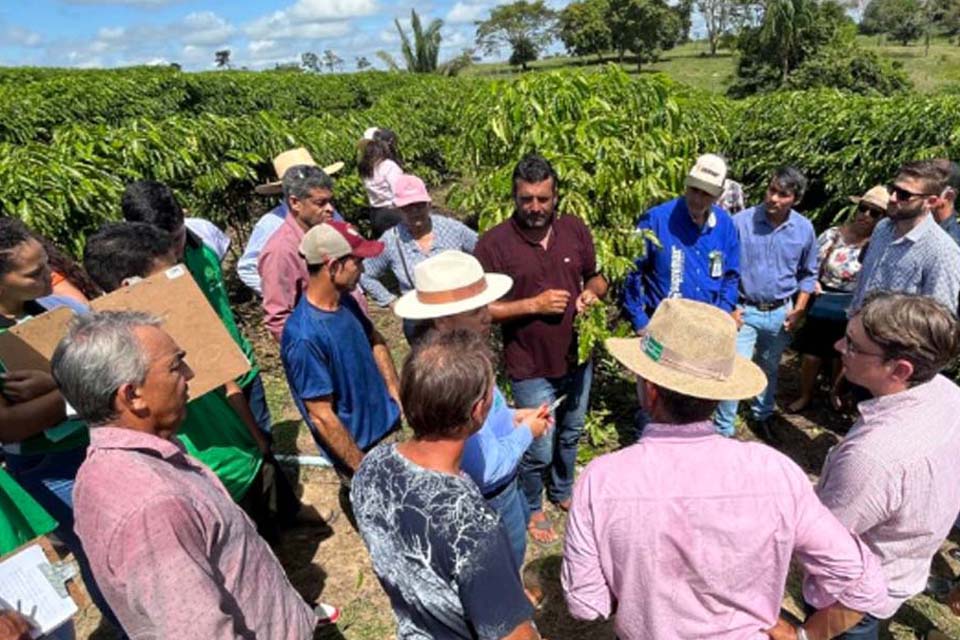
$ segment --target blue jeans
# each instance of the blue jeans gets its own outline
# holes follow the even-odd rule
[[[743,306],[743,324],[738,333],[737,340],[737,354],[755,361],[766,375],[768,383],[764,391],[751,402],[751,414],[754,419],[760,421],[768,419],[773,414],[779,364],[782,355],[792,339],[792,334],[784,329],[783,324],[793,305],[789,302],[782,307],[769,311],[761,311],[755,307],[747,305]],[[735,433],[734,422],[739,401],[722,401],[719,406],[713,419],[719,433],[729,437]]]
[[[23,455],[6,453],[6,461],[9,473],[60,525],[54,532],[73,554],[78,563],[83,581],[91,598],[103,615],[119,632],[122,628],[96,584],[80,541],[74,530],[73,505],[72,493],[77,472],[85,458],[86,448],[78,448],[69,451],[45,454]]]
[[[549,501],[558,503],[570,498],[574,479],[574,470],[579,440],[582,434],[592,380],[592,361],[587,363],[558,378],[536,378],[511,381],[513,395],[518,408],[532,408],[551,403],[565,393],[567,397],[554,414],[555,425],[540,438],[535,439],[522,458],[519,472],[521,486],[531,514],[542,510],[542,497],[545,481]]]
[[[268,443],[272,443],[272,417],[270,413],[266,399],[263,381],[259,372],[248,385],[242,389],[243,394],[246,399],[255,420],[259,429],[266,439]]]
[[[515,477],[507,483],[506,487],[498,494],[487,500],[487,504],[499,515],[511,547],[512,554],[516,562],[517,571],[523,568],[527,541],[527,526],[529,518],[529,513],[526,502],[518,487],[518,479]]]

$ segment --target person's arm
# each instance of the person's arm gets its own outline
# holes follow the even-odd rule
[[[303,401],[309,416],[321,439],[328,450],[353,473],[357,470],[364,454],[358,446],[344,424],[340,420],[333,407],[332,396],[325,396],[320,398]]]
[[[459,247],[461,251],[472,254],[474,252],[478,239],[478,234],[460,221],[452,220],[459,232]]]
[[[739,297],[740,265],[740,253],[739,238],[736,228],[731,223],[723,251],[723,257],[725,265],[719,296],[719,308],[732,314],[736,310]]]
[[[604,577],[600,562],[600,552],[597,546],[592,514],[589,502],[590,477],[588,468],[575,483],[565,534],[561,572],[561,584],[569,612],[575,619],[590,620],[610,617],[614,607],[614,598]]]
[[[56,426],[66,419],[66,404],[58,389],[26,401],[11,404],[0,395],[0,442],[7,443],[20,442],[41,433],[46,429]]]
[[[492,302],[489,306],[493,322],[502,322],[529,315],[563,315],[570,300],[570,292],[560,289],[548,289],[535,296],[516,300]]]
[[[525,621],[519,625],[510,633],[506,636],[503,637],[503,640],[540,640],[541,636],[531,621]]]
[[[390,396],[396,401],[400,407],[399,379],[393,359],[388,345],[380,332],[373,328],[369,334],[370,342],[375,362],[383,378]]]
[[[117,585],[123,585],[124,608],[136,610],[149,619],[157,638],[202,638],[234,640],[245,623],[229,614],[238,607],[217,576],[219,571],[210,558],[204,532],[207,526],[193,503],[182,496],[165,495],[148,502],[126,520],[110,539],[108,565]]]
[[[788,331],[793,331],[805,315],[812,295],[816,289],[817,284],[818,264],[819,251],[815,234],[811,226],[808,235],[806,245],[801,254],[800,263],[798,267],[798,282],[799,292],[793,308],[787,316],[784,322],[784,328]]]
[[[928,276],[923,279],[920,293],[933,298],[943,304],[956,315],[960,298],[960,250],[952,242],[949,251],[941,254],[936,261]]]
[[[260,430],[246,398],[242,390],[234,381],[226,382],[223,388],[227,401],[246,426],[251,437],[261,452],[266,454],[269,450],[269,445]]]
[[[579,230],[581,246],[582,260],[580,275],[584,282],[584,287],[575,301],[575,309],[578,314],[584,312],[586,308],[595,303],[606,295],[608,288],[608,283],[597,267],[596,252],[595,246],[591,232],[583,222],[579,220]]]
[[[901,495],[895,476],[881,464],[841,442],[830,453],[815,492],[823,505],[851,532],[860,535],[888,519],[900,506]]]
[[[292,260],[274,251],[266,250],[261,254],[258,268],[261,278],[261,284],[263,297],[264,321],[267,328],[276,340],[280,341],[286,320],[292,312],[295,304],[296,290],[296,278],[300,270],[298,265]]]
[[[11,610],[0,611],[0,640],[32,640],[31,627],[29,621],[25,618],[19,612]]]
[[[369,294],[377,305],[381,307],[387,307],[397,298],[379,280],[390,266],[392,249],[388,247],[379,255],[373,258],[368,258],[363,261],[364,272],[360,279],[360,284],[364,291]],[[386,242],[385,238],[389,231],[381,237],[381,242]]]
[[[602,274],[594,274],[586,283],[583,290],[578,297],[575,304],[577,313],[582,313],[586,308],[602,299],[607,293],[609,286],[605,278]]]

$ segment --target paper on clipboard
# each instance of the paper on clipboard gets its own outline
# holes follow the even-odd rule
[[[69,595],[62,595],[51,583],[41,568],[50,564],[41,547],[35,543],[7,557],[0,562],[0,607],[19,612],[33,624],[32,636],[36,638],[44,634],[48,634],[71,619],[79,609]]]

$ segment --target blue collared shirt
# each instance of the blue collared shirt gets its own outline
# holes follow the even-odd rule
[[[812,222],[792,209],[786,220],[776,228],[770,223],[763,205],[756,205],[733,216],[733,221],[739,234],[741,263],[740,282],[740,291],[744,298],[755,303],[775,302],[793,296],[796,292],[814,293],[818,271],[818,252],[816,235]]]
[[[645,257],[635,260],[636,270],[626,278],[624,293],[624,309],[636,330],[646,326],[652,313],[663,299],[670,297],[680,297],[708,303],[728,312],[736,307],[739,276],[740,254],[737,232],[730,215],[714,204],[706,223],[701,228],[692,221],[684,198],[680,197],[652,208],[643,216],[637,226],[638,230],[652,230],[662,246],[658,247],[651,241],[647,240]]]
[[[958,220],[956,210],[949,217],[940,223],[941,228],[950,236],[952,240],[960,246],[960,220]]]
[[[495,387],[493,405],[482,427],[466,441],[461,461],[461,469],[476,483],[482,494],[487,495],[497,490],[516,475],[521,458],[534,439],[528,425],[516,425],[514,421],[515,411],[508,406],[499,388]]]

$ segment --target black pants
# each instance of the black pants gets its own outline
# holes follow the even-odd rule
[[[259,471],[245,495],[238,503],[256,525],[259,534],[272,545],[278,541],[280,531],[292,525],[301,507],[300,501],[296,494],[293,486],[273,456],[266,455]]]
[[[374,208],[370,207],[368,211],[372,229],[372,234],[373,238],[380,238],[382,234],[392,228],[402,220],[400,209],[392,207],[380,207]]]

